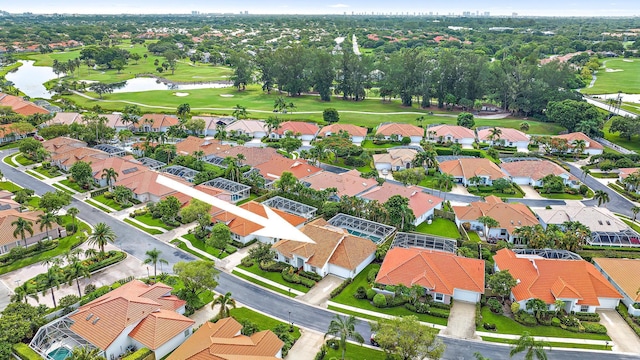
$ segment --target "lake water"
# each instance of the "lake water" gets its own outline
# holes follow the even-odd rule
[[[34,61],[28,60],[20,61],[23,65],[13,72],[6,74],[6,79],[13,82],[15,86],[28,96],[32,98],[37,98],[50,99],[53,94],[46,90],[43,84],[50,80],[58,78],[51,67],[41,66],[34,66]],[[135,78],[126,81],[126,85],[119,89],[115,89],[113,93],[120,93],[137,92],[159,90],[184,90],[214,88],[222,88],[231,87],[233,84],[225,83],[178,84],[173,85],[161,82],[153,78]],[[89,83],[94,81],[85,80]]]
[[[34,61],[25,60],[20,61],[23,65],[13,72],[8,73],[5,77],[7,80],[13,82],[15,86],[28,96],[32,98],[36,98],[51,99],[52,94],[45,88],[43,84],[48,81],[58,77],[53,71],[52,67],[33,66]]]

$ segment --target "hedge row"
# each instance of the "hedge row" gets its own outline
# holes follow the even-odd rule
[[[23,343],[13,344],[13,353],[19,358],[23,360],[40,360],[43,358],[40,356],[26,344]]]
[[[313,280],[317,282],[322,280],[322,277],[316,273],[315,272],[301,271],[300,271],[299,275],[306,278]]]
[[[635,320],[634,322],[634,317],[628,314],[628,310],[626,306],[622,303],[620,303],[616,309],[618,312],[625,320],[638,336],[640,337],[640,326]]]
[[[121,359],[124,360],[143,360],[150,356],[152,353],[151,349],[146,348],[142,348],[131,354]]]
[[[16,247],[13,254],[11,251],[8,254],[0,256],[0,267],[10,265],[16,261],[24,258],[34,256],[39,254],[43,252],[51,250],[57,247],[58,243],[57,239],[51,240],[42,241],[26,248],[22,247]],[[16,252],[21,252],[17,257]]]
[[[330,294],[330,298],[333,298],[339,295],[353,280],[352,278],[349,278],[344,281],[337,287],[333,290],[332,290]]]
[[[597,313],[577,312],[573,314],[575,317],[581,321],[598,322],[600,321],[600,315]]]
[[[290,272],[293,268],[289,267],[291,268],[285,269],[283,269],[281,273],[283,279],[287,282],[295,284],[300,284],[308,288],[309,288],[313,287],[316,283],[315,281],[301,276],[293,272],[291,274]]]

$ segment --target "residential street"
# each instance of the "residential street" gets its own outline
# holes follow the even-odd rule
[[[291,320],[294,324],[324,333],[335,313],[318,307],[312,306],[267,290],[222,271],[219,277],[219,287],[215,290],[221,293],[231,292],[236,299],[248,306],[286,321],[290,312]],[[103,222],[107,223],[119,237],[114,244],[139,259],[144,259],[146,251],[155,248],[162,251],[162,257],[168,261],[171,268],[176,262],[194,260],[194,258],[169,244],[161,242],[152,236],[116,219],[85,203],[73,199],[72,205],[80,210],[79,218],[92,224]],[[498,344],[441,337],[448,347],[442,358],[456,360],[475,359],[474,351],[494,360],[509,359],[509,346]],[[618,359],[640,359],[640,355],[629,355],[616,353],[579,350],[548,350],[549,358],[574,360]],[[32,188],[38,195],[55,189],[0,161],[0,169],[7,178],[25,187]],[[369,338],[371,332],[367,321],[358,321],[357,330],[365,339]],[[1,151],[0,157],[4,157],[10,151]],[[517,356],[516,360],[524,357]]]

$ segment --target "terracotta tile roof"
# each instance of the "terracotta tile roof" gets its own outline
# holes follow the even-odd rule
[[[42,142],[44,148],[53,155],[53,154],[60,153],[63,148],[69,149],[73,147],[73,148],[86,147],[87,143],[79,140],[67,137],[58,137]]]
[[[520,142],[529,141],[529,137],[524,133],[518,130],[512,128],[508,128],[496,127],[502,132],[499,139],[504,140],[508,142]],[[490,141],[490,136],[492,128],[485,128],[487,129],[478,130],[478,139],[481,141]]]
[[[266,133],[267,129],[264,121],[256,120],[238,120],[226,126],[226,131],[229,132],[234,130],[243,132],[244,133],[252,134],[256,132],[262,132]]]
[[[505,178],[506,176],[495,163],[485,158],[461,158],[461,159],[445,161],[439,164],[439,170],[444,173],[447,173],[455,177],[462,177],[468,180],[469,179],[475,176],[488,176],[492,181],[501,178]]]
[[[285,172],[291,172],[297,179],[301,179],[323,170],[318,167],[310,165],[305,159],[290,159],[279,156],[278,157],[274,157],[270,160],[255,167],[255,168],[259,170],[260,174],[267,179],[276,180]]]
[[[232,157],[236,157],[240,154],[245,155],[245,160],[242,160],[241,163],[254,167],[269,161],[270,160],[275,157],[283,157],[277,153],[276,149],[268,147],[252,147],[238,146],[234,146],[215,153],[216,156],[223,158],[230,156]]]
[[[495,196],[488,196],[485,202],[473,202],[466,206],[454,206],[452,207],[457,219],[464,221],[473,221],[482,216],[488,216],[500,222],[498,228],[505,228],[510,234],[517,228],[523,226],[533,226],[540,223],[536,217],[526,205],[519,203],[505,203]]]
[[[337,196],[341,197],[345,195],[348,196],[354,196],[363,192],[377,185],[377,181],[374,179],[368,179],[362,178],[357,170],[351,170],[347,172],[339,174],[337,174],[325,171],[319,172],[306,178],[304,183],[309,183],[311,188],[318,190],[323,190],[329,188],[337,188]]]
[[[303,224],[306,220],[306,218],[289,213],[273,208],[269,208],[273,211],[279,216],[292,225],[297,226]],[[268,216],[265,209],[265,205],[263,205],[254,201],[250,201],[239,206],[253,213],[265,218],[268,218]]]
[[[577,181],[578,179],[565,170],[560,166],[553,162],[545,160],[529,160],[525,161],[518,161],[503,163],[500,166],[502,170],[512,177],[524,177],[533,179],[534,181],[538,181],[548,175],[552,174],[557,176],[562,175],[567,175],[570,180]]]
[[[232,233],[242,236],[247,236],[265,227],[240,216],[223,211],[213,207],[211,212],[214,220],[226,223],[229,227]],[[298,226],[305,223],[306,219],[302,217],[284,212],[280,210],[271,208],[271,210],[293,226]],[[268,218],[265,208],[265,205],[252,201],[251,201],[239,206],[242,208],[264,218]]]
[[[242,327],[235,319],[230,317],[219,320],[215,323],[206,322],[167,358],[167,360],[277,360],[276,356],[284,344],[274,333],[268,330],[256,333],[249,337],[240,334]]]
[[[40,230],[40,225],[37,223],[39,215],[44,213],[41,211],[19,212],[19,210],[15,208],[12,209],[0,210],[0,246],[2,246],[18,242],[22,242],[20,236],[16,237],[13,236],[13,232],[15,231],[15,227],[11,223],[15,221],[20,217],[32,223],[32,228],[34,233],[33,236],[38,236],[46,233],[46,229]],[[54,232],[61,227],[54,223],[50,231],[50,232]],[[25,234],[27,238],[33,237],[28,232]]]
[[[146,346],[160,346],[166,341],[192,325],[193,321],[174,312],[178,308],[186,303],[170,294],[172,288],[160,283],[152,285],[147,285],[138,280],[133,280],[79,308],[77,312],[68,317],[74,322],[69,329],[103,350],[107,349],[129,326],[135,326],[129,335],[133,334],[137,340],[144,341]],[[153,316],[156,318],[144,321],[148,316]],[[176,315],[168,315],[169,311]],[[152,331],[158,331],[157,335]]]
[[[409,207],[413,210],[414,214],[417,218],[438,206],[438,204],[442,203],[443,199],[423,192],[421,188],[412,186],[404,186],[393,184],[389,182],[385,182],[382,186],[376,187],[359,196],[368,200],[376,200],[381,203],[386,202],[392,195],[399,195],[409,199]]]
[[[178,155],[191,155],[197,151],[203,151],[205,156],[212,155],[218,152],[226,150],[232,147],[229,145],[223,145],[219,140],[211,139],[205,139],[193,136],[190,136],[185,139],[177,143],[176,144],[176,151]]]
[[[328,225],[324,220],[310,222],[300,230],[316,243],[306,243],[288,240],[279,240],[272,248],[290,259],[294,253],[307,259],[306,263],[315,267],[322,268],[328,263],[336,265],[349,270],[353,270],[367,258],[375,252],[377,247],[373,241],[355,236],[349,234],[346,230]]]
[[[118,178],[114,186],[122,185],[132,190],[136,195],[150,194],[159,197],[165,196],[175,192],[175,190],[166,186],[157,183],[157,178],[160,174],[151,170],[145,170],[141,171],[137,171],[131,176],[122,179]],[[172,177],[177,181],[186,182],[180,178],[176,177]],[[164,173],[163,176],[171,177],[171,175]]]
[[[63,153],[58,153],[51,156],[52,160],[64,166],[69,167],[79,161],[83,161],[87,163],[102,159],[105,159],[109,157],[109,154],[103,151],[91,148],[82,147],[78,149],[74,147]]]
[[[638,293],[638,289],[640,289],[640,259],[598,258],[594,258],[593,262],[603,270],[605,271],[607,276],[631,299],[636,302],[640,302],[640,293]]]
[[[414,125],[403,123],[384,123],[379,126],[376,132],[376,135],[381,135],[388,136],[397,135],[401,137],[408,137],[415,136],[422,137],[424,134],[424,129]]]
[[[500,249],[493,258],[496,265],[500,270],[508,270],[514,278],[521,281],[511,290],[517,302],[533,298],[538,298],[552,305],[556,299],[567,296],[573,299],[578,299],[577,305],[600,306],[598,298],[609,298],[618,299],[623,298],[615,289],[597,270],[590,262],[580,260],[547,259],[539,257],[520,257],[509,249]]]
[[[0,92],[0,106],[6,107],[10,107],[12,111],[16,113],[24,116],[28,116],[36,114],[49,114],[49,111],[31,102],[27,101],[20,97],[15,96],[3,93]]]
[[[225,126],[235,121],[235,118],[231,117],[206,116],[192,116],[192,119],[200,119],[205,121],[205,129],[209,129],[214,130],[216,129],[217,125],[221,125]]]
[[[402,248],[396,247],[389,250],[377,275],[376,282],[388,285],[396,285],[401,284],[410,287],[416,284],[432,291],[449,295],[453,295],[455,289],[466,290],[484,294],[485,267],[483,260],[461,257],[451,253],[414,248]]]
[[[475,135],[473,131],[467,128],[462,126],[452,125],[440,125],[427,128],[427,136],[430,138],[434,138],[434,137],[429,135],[430,132],[435,132],[435,138],[436,139],[440,137],[445,137],[449,136],[455,139],[461,140],[462,139],[475,139]]]
[[[600,144],[583,133],[581,132],[570,133],[561,135],[553,136],[557,138],[566,139],[570,145],[577,140],[584,140],[588,146],[587,145],[586,149],[603,149],[604,147]]]
[[[16,123],[4,124],[0,125],[0,138],[4,138],[11,134],[16,135],[24,135],[28,133],[35,132],[35,127],[29,123],[25,122],[18,122]]]
[[[177,125],[179,122],[178,118],[174,116],[163,114],[144,114],[139,120],[139,122],[137,126],[142,127],[146,124],[149,124],[152,129],[159,129],[162,127],[168,127],[173,125]]]
[[[315,135],[319,130],[318,124],[312,123],[302,122],[296,121],[287,121],[280,124],[279,128],[273,131],[275,133],[279,135],[285,135],[289,131],[295,136],[296,134],[307,135]]]
[[[83,123],[83,119],[81,114],[74,112],[57,112],[54,117],[46,122],[47,125],[70,125],[76,123]]]
[[[333,124],[326,126],[322,127],[318,135],[319,136],[324,137],[328,135],[326,134],[337,135],[341,131],[347,132],[350,136],[354,136],[365,137],[367,134],[368,130],[367,128],[354,125],[350,124],[341,124],[335,123],[337,124]]]
[[[107,119],[106,126],[111,128],[120,127],[124,127],[129,126],[129,123],[125,124],[122,121],[122,115],[118,114],[102,114],[101,117],[105,117]]]
[[[381,154],[373,154],[373,161],[378,164],[385,163],[389,163],[393,167],[398,166],[405,167],[405,164],[412,162],[418,152],[417,150],[400,148],[401,149],[389,149],[387,153]]]
[[[97,159],[90,163],[93,173],[93,177],[98,181],[102,179],[103,169],[108,169],[113,168],[118,173],[117,180],[120,180],[133,175],[141,171],[146,171],[150,169],[135,160],[118,157],[111,157],[104,159]]]
[[[623,179],[625,179],[630,175],[637,172],[640,172],[640,168],[620,168],[618,169],[619,173],[619,177]]]

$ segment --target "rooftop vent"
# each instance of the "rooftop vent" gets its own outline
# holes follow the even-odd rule
[[[413,196],[417,194],[417,191],[413,191],[410,196]]]
[[[600,220],[598,220],[599,225],[603,225],[603,222]]]
[[[610,221],[608,219],[606,222],[607,225],[611,225]]]
[[[93,321],[92,324],[95,325],[100,319],[100,317],[96,317]]]
[[[91,312],[86,318],[87,321],[91,319],[93,315]]]

